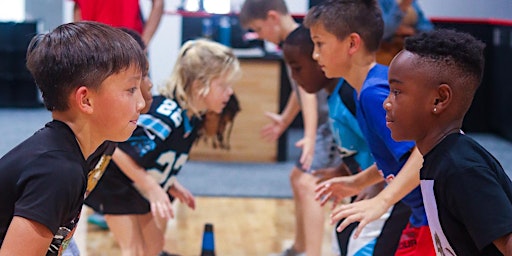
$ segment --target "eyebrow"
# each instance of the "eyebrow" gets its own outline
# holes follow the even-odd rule
[[[400,84],[404,83],[403,82],[397,79],[391,78],[390,80],[389,78],[389,83],[392,84],[393,83],[394,84],[398,84],[396,83]]]

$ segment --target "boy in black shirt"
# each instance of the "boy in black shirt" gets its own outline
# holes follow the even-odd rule
[[[468,34],[447,30],[439,30],[431,32],[423,33],[406,39],[404,50],[398,54],[392,62],[389,71],[390,93],[384,104],[387,126],[391,129],[393,140],[414,140],[419,150],[424,157],[424,162],[420,174],[422,194],[432,236],[438,255],[512,255],[512,183],[496,159],[475,141],[460,132],[464,115],[470,106],[475,93],[481,81],[484,64],[483,50],[485,45]]]
[[[76,227],[82,206],[85,193],[93,188],[87,188],[88,172],[96,167],[99,156],[112,150],[111,144],[104,141],[125,141],[135,129],[139,113],[145,104],[140,89],[142,74],[147,66],[147,60],[139,45],[129,35],[122,31],[109,26],[93,22],[79,22],[61,25],[51,32],[34,37],[28,47],[27,66],[42,94],[46,108],[51,111],[53,120],[32,136],[13,149],[0,159],[0,243],[0,255],[59,255],[64,250]]]

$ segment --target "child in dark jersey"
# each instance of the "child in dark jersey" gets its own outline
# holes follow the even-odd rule
[[[142,50],[130,36],[118,29],[94,22],[78,22],[61,25],[47,34],[38,35],[32,39],[27,52],[27,66],[42,94],[46,108],[51,111],[53,120],[40,130],[2,157],[0,161],[0,255],[60,255],[67,245],[72,236],[77,224],[85,195],[88,190],[88,174],[94,168],[103,154],[112,149],[107,141],[124,141],[133,133],[140,112],[145,105],[140,89],[142,74],[147,66],[147,60]]]
[[[484,64],[484,44],[468,34],[445,29],[419,34],[406,39],[404,50],[398,54],[392,62],[389,70],[390,94],[384,103],[387,124],[395,140],[414,140],[419,150],[424,157],[424,162],[420,172],[421,189],[432,236],[438,255],[512,255],[512,183],[497,160],[474,140],[460,132],[464,116],[469,108],[482,77]]]
[[[188,159],[190,149],[197,136],[197,127],[200,121],[199,116],[206,111],[221,112],[233,92],[231,85],[239,76],[239,61],[230,49],[218,43],[202,39],[185,42],[181,49],[172,74],[167,84],[159,89],[159,95],[153,97],[153,102],[148,113],[141,115],[137,123],[138,127],[127,141],[119,144],[113,155],[113,160],[96,188],[87,199],[87,205],[104,214],[109,227],[120,247],[123,255],[157,255],[163,250],[166,221],[173,216],[170,196],[177,198],[191,208],[195,209],[195,200],[192,194],[176,180],[176,176]]]

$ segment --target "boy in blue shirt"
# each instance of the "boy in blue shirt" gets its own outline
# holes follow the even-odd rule
[[[413,170],[417,172],[420,168],[422,163],[422,158],[413,142],[395,142],[391,137],[386,125],[385,113],[381,106],[389,93],[389,85],[387,79],[388,67],[375,63],[375,53],[378,48],[383,32],[383,23],[381,13],[375,0],[358,1],[354,0],[336,1],[328,0],[312,8],[306,16],[304,23],[311,31],[311,37],[315,45],[313,57],[321,66],[327,77],[343,77],[356,91],[356,114],[357,120],[376,162],[365,171],[336,182],[342,182],[346,191],[341,191],[345,197],[349,191],[359,191],[368,186],[384,180],[391,182],[398,173],[404,170]],[[401,200],[413,210],[407,227],[403,230],[399,245],[395,255],[435,255],[420,190],[417,183],[411,183],[403,190],[409,193]],[[359,235],[363,227],[368,224],[368,220],[360,218],[365,214],[355,215],[349,215],[352,204],[340,206],[333,210],[331,217],[333,222],[338,221],[348,216],[338,227],[338,231],[342,230],[350,223],[361,220],[354,237]],[[333,192],[333,181],[327,181],[321,184],[323,188],[318,192],[322,196],[330,197]]]
[[[290,66],[293,79],[309,93],[315,93],[325,89],[329,94],[327,101],[329,108],[330,125],[343,158],[343,163],[337,168],[328,168],[314,171],[314,175],[319,176],[322,181],[334,177],[355,174],[375,163],[356,119],[356,104],[353,96],[356,91],[342,79],[330,79],[326,78],[319,65],[312,57],[314,45],[311,39],[309,30],[301,26],[289,34],[283,44],[283,52],[286,62]],[[351,234],[355,227],[355,224],[340,233],[336,233],[339,255],[392,255],[397,247],[401,232],[407,223],[410,212],[409,208],[401,203],[397,203],[394,207],[390,208],[387,214],[367,225],[359,239],[351,239]],[[361,192],[355,200],[373,197],[377,193],[381,191],[384,181]],[[333,205],[340,203],[343,198],[337,196],[334,200]],[[325,205],[326,201],[321,199],[321,205]]]

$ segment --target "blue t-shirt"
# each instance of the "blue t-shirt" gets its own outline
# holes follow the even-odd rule
[[[374,164],[374,160],[371,155],[368,145],[362,133],[358,123],[355,117],[346,106],[339,95],[339,92],[342,86],[349,86],[348,84],[344,84],[344,80],[340,79],[335,89],[328,98],[327,102],[329,109],[329,116],[331,128],[335,140],[338,146],[346,152],[355,153],[354,158],[363,170]]]
[[[390,130],[386,127],[385,112],[383,108],[383,103],[389,94],[388,71],[388,67],[383,65],[377,64],[370,70],[358,96],[356,96],[356,117],[360,127],[369,145],[372,154],[378,167],[386,181],[389,181],[395,177],[407,160],[411,151],[415,146],[414,142],[397,142],[392,139]],[[419,186],[402,199],[402,202],[411,207],[412,213],[410,220],[411,224],[416,227],[428,224],[423,204],[420,187]]]

